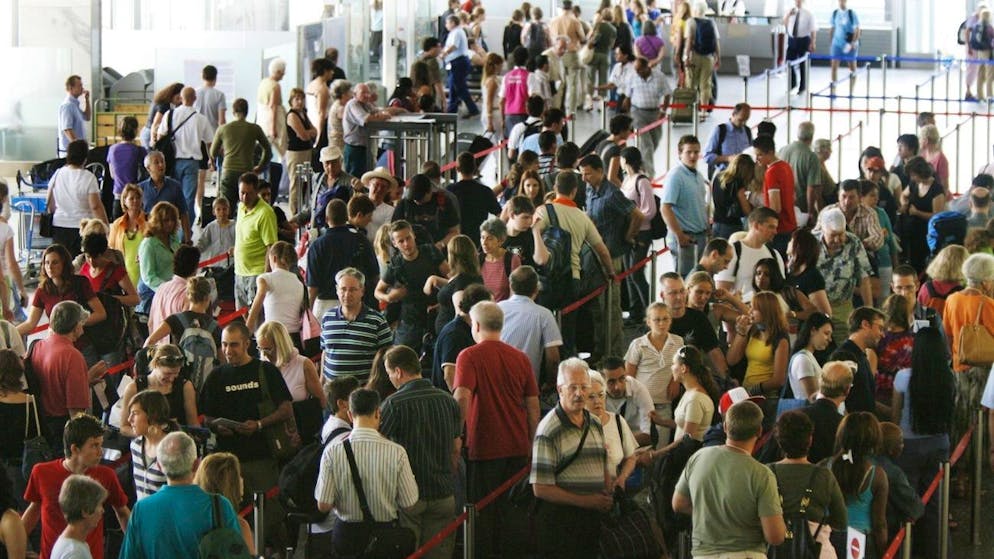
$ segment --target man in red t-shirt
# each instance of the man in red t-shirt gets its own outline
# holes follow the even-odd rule
[[[763,188],[764,204],[778,213],[778,229],[772,243],[782,254],[786,254],[787,245],[793,232],[797,227],[796,215],[794,208],[794,189],[795,185],[793,171],[788,163],[779,159],[776,155],[774,142],[772,138],[767,136],[758,136],[753,143],[757,163],[765,169]]]
[[[49,559],[53,545],[67,525],[59,504],[59,494],[64,480],[74,474],[86,475],[99,482],[109,493],[105,503],[113,508],[122,529],[126,528],[130,515],[127,496],[124,492],[113,469],[99,464],[103,454],[103,425],[95,417],[80,414],[66,423],[64,439],[68,457],[34,465],[24,496],[29,505],[21,517],[26,531],[31,534],[40,519],[42,525],[40,558]],[[86,541],[94,559],[104,559],[104,544],[103,539],[104,523],[102,518],[96,528],[89,533]]]
[[[527,465],[539,416],[538,388],[529,358],[524,353],[500,340],[504,317],[501,309],[495,302],[478,302],[470,309],[471,329],[476,345],[464,349],[456,359],[454,394],[466,422],[467,470],[468,499],[475,503]],[[508,538],[501,536],[501,526],[507,526],[505,505],[499,504],[480,513],[477,546],[480,555],[486,557],[499,553],[502,546],[507,553]]]

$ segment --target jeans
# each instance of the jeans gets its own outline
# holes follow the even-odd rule
[[[447,108],[447,112],[452,113],[457,113],[460,102],[464,102],[470,114],[474,115],[479,113],[479,109],[471,97],[467,84],[467,79],[471,69],[471,64],[468,57],[462,56],[451,61],[448,77],[449,98]]]
[[[595,550],[599,549],[602,515],[600,511],[553,503],[540,500],[535,524],[537,532],[541,537],[538,542],[540,556],[546,559],[567,559],[596,556]]]
[[[741,224],[733,225],[717,222],[713,222],[712,229],[713,236],[718,238],[729,239],[733,233],[743,230]]]
[[[247,308],[251,306],[255,298],[257,287],[256,280],[257,276],[241,276],[236,274],[235,279],[235,305],[236,309]]]
[[[625,279],[625,287],[628,291],[630,306],[629,311],[631,319],[642,319],[645,315],[645,309],[654,299],[654,294],[650,293],[649,286],[643,269],[635,272]],[[624,269],[628,269],[638,262],[645,258],[651,246],[651,233],[647,231],[640,231],[636,238],[636,242],[624,259]]]
[[[666,236],[666,242],[673,259],[674,265],[678,274],[683,277],[686,277],[696,265],[704,253],[704,248],[707,242],[707,234],[703,232],[701,233],[684,233],[692,238],[692,244],[685,246],[681,246],[675,234],[671,232]]]
[[[192,224],[196,216],[196,195],[200,161],[195,159],[177,159],[175,167],[175,174],[174,178],[181,183],[183,195],[187,206],[186,210]]]
[[[346,143],[343,156],[345,171],[354,177],[361,177],[367,170],[367,147],[349,144]]]
[[[52,243],[64,246],[70,253],[73,258],[81,254],[81,241],[80,230],[77,228],[71,228],[56,226],[52,225]]]
[[[788,44],[786,54],[786,61],[792,61],[802,58],[810,49],[811,36],[807,37],[797,37],[799,38],[788,37]],[[800,73],[798,93],[802,92],[806,90],[806,75],[805,68],[810,62],[803,62],[805,63],[790,67],[790,84],[792,89],[798,82],[797,74]]]
[[[503,132],[504,138],[506,140],[510,132],[516,124],[525,122],[529,116],[526,114],[506,114],[505,117],[505,124]]]

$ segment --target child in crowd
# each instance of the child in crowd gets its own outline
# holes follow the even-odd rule
[[[887,511],[888,541],[890,541],[907,520],[918,520],[924,513],[924,507],[916,490],[910,486],[907,476],[894,461],[900,457],[904,449],[903,433],[901,427],[894,423],[882,421],[880,425],[882,438],[879,452],[872,460],[887,473],[889,484]]]
[[[233,256],[235,241],[235,225],[230,215],[230,202],[224,197],[218,197],[213,203],[212,208],[215,218],[202,231],[197,243],[197,248],[201,250],[202,260],[208,260],[225,253]],[[223,262],[212,267],[222,268],[228,267],[227,263]]]
[[[526,196],[515,196],[504,206],[509,216],[507,223],[507,236],[503,244],[506,249],[519,257],[523,265],[535,266],[534,257],[536,241],[542,242],[541,236],[534,235],[532,231],[534,209],[534,204]]]

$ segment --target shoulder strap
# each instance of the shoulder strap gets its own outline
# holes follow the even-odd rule
[[[373,523],[375,520],[368,505],[368,502],[365,494],[350,440],[348,438],[343,441],[343,445],[346,453],[349,464],[352,480],[356,491],[363,517],[363,522]]]
[[[169,132],[174,135],[175,135],[175,133],[179,131],[179,129],[198,113],[194,112],[193,112],[185,119],[184,119],[176,129]]]
[[[221,527],[221,511],[219,495],[215,493],[211,493],[212,503],[212,517],[213,521],[212,525],[212,529],[217,529]]]
[[[739,270],[742,252],[742,244],[741,239],[732,243],[736,259],[735,265],[733,271],[733,276],[737,276]]]
[[[505,277],[510,277],[512,270],[511,271],[512,264],[513,254],[510,250],[506,250],[504,256],[503,260],[504,264]]]
[[[329,442],[333,440],[342,433],[350,431],[352,429],[349,427],[338,427],[331,432],[325,440],[320,441],[321,445],[324,446]]]
[[[578,445],[574,453],[566,460],[557,467],[555,471],[555,475],[558,475],[567,469],[575,460],[582,451],[586,439],[590,429],[591,419],[588,411],[584,410],[584,415],[585,425]]]
[[[624,440],[621,422],[624,419],[619,415],[615,413],[614,418],[618,433],[620,444],[621,442],[622,448],[624,445]],[[627,400],[626,403],[627,405]]]
[[[718,155],[722,155],[722,145],[726,138],[728,132],[726,123],[719,124],[717,129],[718,135],[718,140],[716,148]]]
[[[262,361],[260,359],[259,371],[259,375],[260,390],[263,401],[270,402],[272,401],[270,394],[267,380]]]
[[[559,223],[553,203],[548,203],[544,206],[546,206],[547,212],[547,216],[549,220],[549,226],[559,228]]]

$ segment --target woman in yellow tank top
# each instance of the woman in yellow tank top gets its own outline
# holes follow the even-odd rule
[[[775,410],[780,388],[785,381],[789,357],[788,328],[785,310],[786,306],[778,295],[768,291],[755,293],[751,304],[752,308],[751,313],[740,316],[736,321],[736,335],[728,352],[728,364],[735,365],[746,359],[746,370],[743,386],[753,395],[763,395],[767,397],[766,404],[773,404],[771,409]]]

